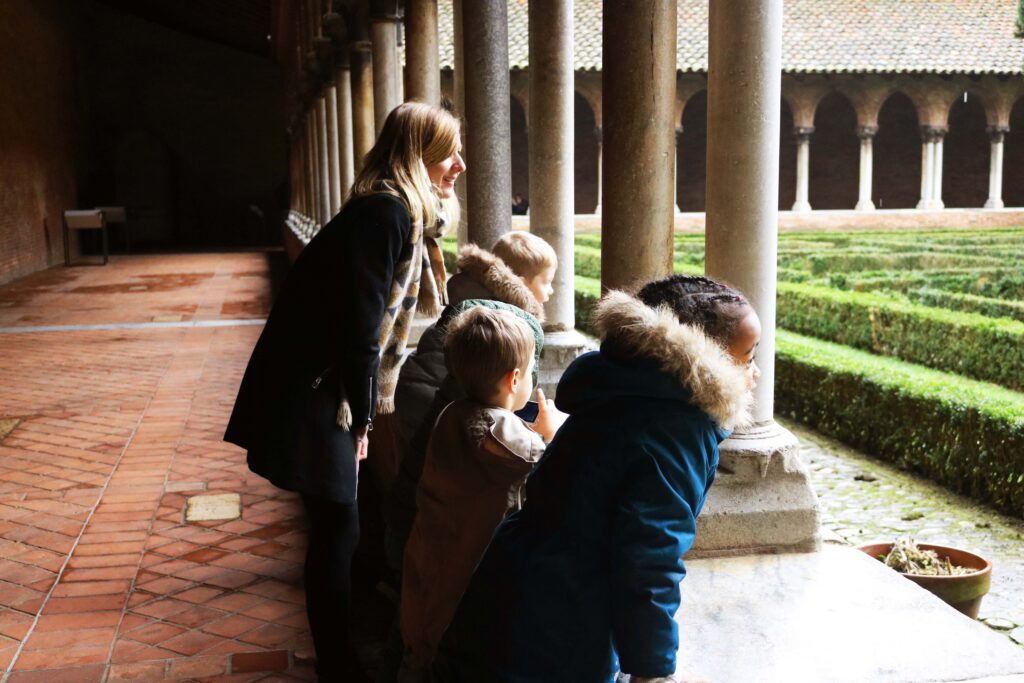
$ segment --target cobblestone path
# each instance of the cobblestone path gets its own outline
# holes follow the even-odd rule
[[[890,541],[897,537],[909,536],[921,542],[945,544],[977,552],[993,562],[992,586],[982,602],[979,618],[1024,645],[1024,521],[1000,514],[967,498],[952,493],[942,487],[902,471],[891,465],[868,457],[817,433],[790,422],[784,422],[801,440],[801,451],[809,467],[813,484],[820,500],[823,526],[853,546]]]

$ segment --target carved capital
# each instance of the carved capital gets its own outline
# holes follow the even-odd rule
[[[814,126],[794,126],[793,131],[793,135],[798,143],[808,142],[810,137],[814,133],[815,129]]]
[[[873,138],[878,132],[878,125],[858,125],[856,128],[856,134],[861,140]]]
[[[1005,136],[1009,131],[1009,126],[1001,125],[995,126],[988,126],[986,130],[992,143],[999,144],[1003,143]]]
[[[948,131],[948,128],[944,126],[938,126],[924,125],[920,127],[920,131],[922,142],[928,143],[933,142],[941,142]]]

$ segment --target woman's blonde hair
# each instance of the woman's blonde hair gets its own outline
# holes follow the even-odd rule
[[[400,105],[390,112],[374,145],[365,157],[363,165],[353,184],[348,200],[371,194],[386,193],[399,197],[406,205],[413,223],[421,222],[425,226],[434,225],[438,220],[438,201],[427,172],[427,166],[438,163],[449,157],[456,151],[460,125],[457,118],[447,110],[420,102],[410,101]],[[454,197],[443,201],[449,225],[458,220],[458,203]]]

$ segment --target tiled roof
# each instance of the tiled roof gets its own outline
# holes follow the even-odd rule
[[[879,72],[981,73],[1024,74],[1024,41],[1014,37],[1017,0],[786,0],[784,4],[783,71],[804,73]],[[708,0],[678,0],[677,65],[681,72],[707,71],[707,38]],[[575,0],[575,61],[577,70],[601,70],[601,0]],[[510,68],[525,68],[528,64],[528,0],[508,0]],[[451,0],[440,0],[441,67],[451,69],[453,62]]]

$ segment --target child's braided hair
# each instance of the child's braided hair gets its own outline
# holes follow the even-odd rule
[[[750,303],[742,293],[728,285],[703,276],[677,274],[647,283],[637,292],[636,297],[646,305],[654,308],[665,306],[674,312],[680,322],[701,327],[705,334],[723,346],[729,345],[736,327],[750,311]]]

